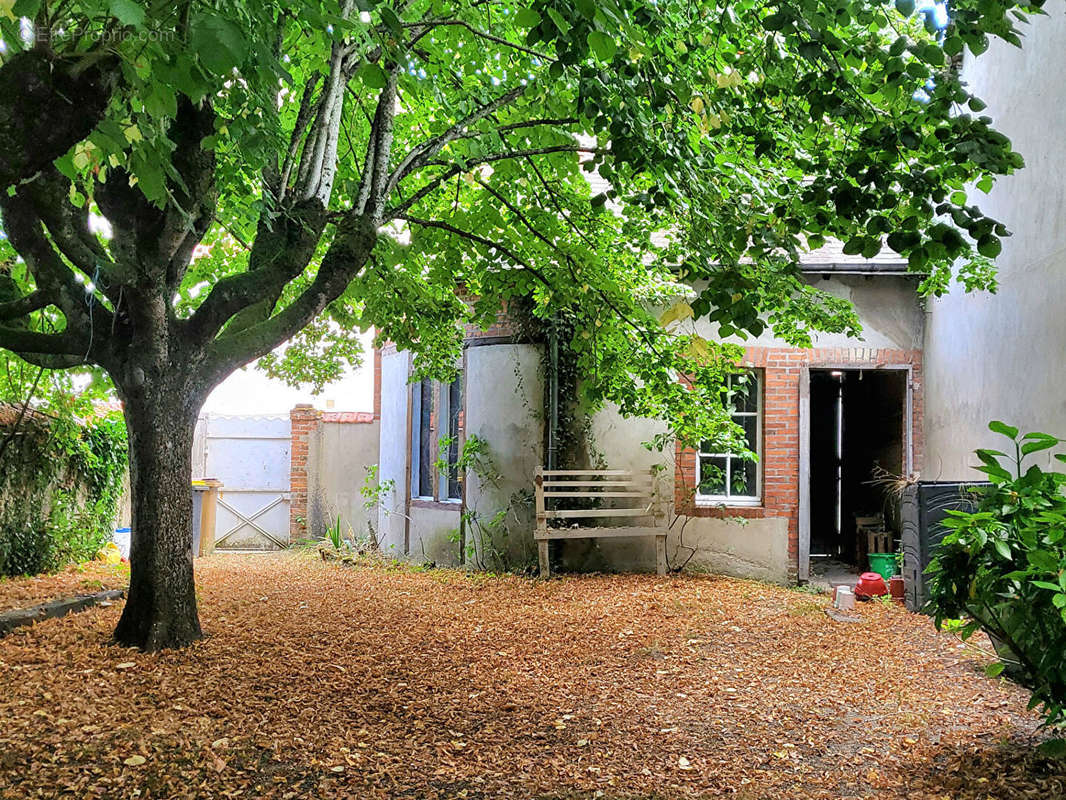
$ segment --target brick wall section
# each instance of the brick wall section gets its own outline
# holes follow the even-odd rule
[[[306,523],[308,508],[308,463],[310,439],[317,432],[323,413],[308,404],[297,404],[290,412],[291,436],[290,465],[290,543],[306,537]]]
[[[763,370],[763,404],[762,503],[756,506],[696,506],[692,490],[697,484],[695,451],[678,447],[676,451],[675,484],[675,504],[679,513],[709,517],[784,518],[788,521],[789,574],[794,580],[798,572],[799,434],[799,401],[800,375],[803,368],[829,368],[874,369],[888,367],[911,367],[912,461],[916,470],[922,464],[923,442],[923,388],[921,351],[861,348],[776,348],[751,346],[746,349],[743,365]]]

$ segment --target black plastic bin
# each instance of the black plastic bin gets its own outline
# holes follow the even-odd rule
[[[921,611],[928,599],[924,572],[934,555],[937,546],[948,531],[942,524],[949,510],[973,511],[979,496],[971,490],[978,487],[989,486],[988,482],[943,482],[921,481],[907,487],[903,494],[901,508],[903,563],[903,576],[905,580],[905,606],[912,611]]]

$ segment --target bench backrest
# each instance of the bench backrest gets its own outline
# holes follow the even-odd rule
[[[545,528],[549,519],[583,519],[657,516],[658,512],[654,486],[656,471],[608,470],[548,470],[538,467],[535,472],[534,487],[538,528]],[[564,501],[572,499],[589,500],[607,499],[612,501],[612,507],[576,508]],[[548,508],[548,501],[552,501],[552,508]]]

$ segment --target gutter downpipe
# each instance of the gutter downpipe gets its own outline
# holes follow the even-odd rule
[[[553,319],[549,332],[549,418],[548,439],[547,470],[553,470],[557,468],[558,429],[559,414],[558,397],[558,354],[558,338],[556,326]]]

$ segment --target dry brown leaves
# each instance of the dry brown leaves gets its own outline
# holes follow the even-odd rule
[[[91,594],[109,589],[125,589],[129,581],[129,567],[125,565],[109,565],[102,562],[90,562],[85,564],[71,565],[54,575],[12,578],[0,578],[0,611],[28,607],[63,597]]]
[[[145,655],[107,644],[119,608],[97,609],[15,632],[0,643],[0,797],[171,798],[183,797],[626,798],[729,796],[749,798],[1054,797],[1066,796],[1066,768],[1032,754],[1037,718],[1024,712],[1024,692],[979,673],[980,659],[934,631],[928,619],[878,605],[863,605],[861,624],[837,624],[823,614],[824,599],[756,583],[703,577],[591,576],[541,582],[437,572],[340,567],[285,553],[277,556],[218,556],[198,562],[202,622],[210,637],[185,651]]]

